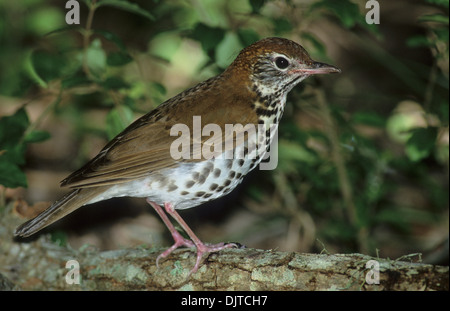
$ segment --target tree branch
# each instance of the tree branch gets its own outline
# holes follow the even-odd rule
[[[376,258],[359,254],[305,254],[254,249],[230,249],[209,255],[197,273],[189,276],[189,272],[195,264],[195,253],[190,249],[181,249],[176,251],[156,267],[155,262],[162,249],[146,248],[123,249],[110,251],[99,251],[90,246],[82,247],[77,250],[67,247],[56,246],[45,234],[32,242],[14,241],[12,235],[13,227],[21,221],[11,213],[9,217],[2,217],[3,223],[0,228],[0,286],[4,289],[35,290],[230,290],[417,290],[449,290],[449,267]],[[366,267],[368,260],[375,260],[379,265],[379,284],[367,284],[366,277],[372,270]],[[65,267],[68,260],[76,260],[79,265],[80,284],[68,284],[73,280],[77,280],[75,266]]]

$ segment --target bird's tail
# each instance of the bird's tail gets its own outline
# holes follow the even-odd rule
[[[99,194],[99,188],[85,188],[83,189],[75,189],[64,196],[34,218],[17,227],[14,233],[15,236],[28,237],[58,220],[89,202]]]

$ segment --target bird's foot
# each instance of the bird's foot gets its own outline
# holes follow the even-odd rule
[[[229,248],[239,248],[239,245],[233,243],[229,243],[207,244],[201,243],[198,245],[196,245],[191,241],[182,237],[181,234],[178,233],[173,235],[175,242],[172,246],[158,256],[156,260],[156,265],[159,269],[159,261],[161,258],[165,258],[169,256],[173,251],[182,246],[188,247],[189,248],[196,247],[197,251],[196,263],[193,268],[188,275],[195,273],[202,264],[202,260],[205,254],[207,255],[213,252],[217,252]]]
[[[177,249],[178,247],[183,246],[190,248],[195,246],[195,244],[190,240],[183,238],[179,232],[178,231],[174,231],[173,233],[172,231],[172,236],[175,242],[172,246],[159,255],[156,260],[156,265],[158,269],[159,267],[158,263],[161,258],[165,258],[170,255],[173,251]]]
[[[175,242],[172,246],[157,257],[156,264],[158,268],[158,263],[161,258],[165,258],[171,254],[174,250],[181,246],[189,247],[190,248],[195,246],[197,250],[197,255],[196,262],[193,269],[190,271],[189,275],[196,272],[201,265],[203,256],[212,252],[216,252],[228,248],[241,248],[242,245],[235,243],[229,243],[207,244],[203,243],[193,232],[177,212],[171,203],[165,203],[164,207],[167,213],[173,217],[192,240],[185,239],[175,228],[159,205],[147,199],[147,201],[157,212],[159,214],[171,233]]]
[[[197,245],[196,244],[197,251],[197,255],[196,262],[193,269],[190,271],[190,275],[196,272],[200,266],[201,265],[203,256],[210,253],[220,251],[224,249],[231,248],[238,248],[238,245],[234,243],[228,243],[226,244],[222,242],[223,243],[213,244],[207,244],[201,243]]]

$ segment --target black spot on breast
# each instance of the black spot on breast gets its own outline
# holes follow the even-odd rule
[[[224,188],[224,186],[221,186],[217,188],[216,191],[217,192],[221,192]]]
[[[215,178],[218,178],[220,176],[221,172],[222,171],[218,168],[215,168],[213,173]]]
[[[168,187],[167,191],[170,192],[174,191],[174,190],[178,189],[178,186],[177,186],[173,184],[172,184]]]
[[[205,175],[200,175],[198,179],[198,184],[200,185],[204,183],[206,179]]]
[[[233,161],[231,160],[227,160],[227,164],[226,165],[227,169],[231,169],[232,167]]]
[[[214,169],[214,165],[213,162],[208,162],[204,168],[203,167],[202,173],[203,175],[208,176],[210,172]]]

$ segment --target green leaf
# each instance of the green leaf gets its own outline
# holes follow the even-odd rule
[[[426,2],[434,4],[447,8],[449,8],[449,0],[426,0]]]
[[[167,91],[164,85],[160,83],[156,82],[151,82],[151,90],[158,93],[158,95],[165,96],[167,92]]]
[[[272,20],[272,22],[274,26],[274,33],[277,35],[292,31],[293,27],[290,21],[287,19],[283,17],[279,18],[277,18]]]
[[[408,39],[406,43],[408,47],[416,48],[417,47],[429,47],[433,45],[433,43],[426,37],[422,35],[416,35],[418,36],[413,36]]]
[[[45,34],[44,35],[44,36],[48,36],[64,32],[71,31],[77,31],[81,33],[83,27],[76,25],[67,25],[53,30]]]
[[[280,172],[284,172],[288,173],[291,172],[295,172],[299,162],[307,163],[311,165],[317,162],[317,157],[310,151],[299,144],[282,139],[279,141],[278,152],[278,168]]]
[[[362,20],[362,16],[359,11],[358,5],[348,0],[342,0],[338,1],[334,0],[323,0],[313,4],[310,9],[313,10],[319,8],[324,8],[330,11],[339,19],[343,26],[347,28],[351,28],[360,21]]]
[[[10,146],[6,148],[0,148],[2,155],[3,160],[19,165],[21,165],[25,164],[25,157],[26,145],[19,141],[20,142],[16,142],[14,146]]]
[[[28,12],[26,18],[22,21],[27,25],[27,29],[32,32],[38,35],[43,35],[57,28],[61,27],[64,23],[64,11],[55,6],[34,6],[33,9]]]
[[[70,76],[67,78],[63,79],[61,83],[62,87],[62,88],[66,89],[82,85],[86,85],[91,83],[91,81],[84,75],[72,75],[74,76]]]
[[[180,37],[171,32],[165,32],[157,35],[152,39],[150,47],[150,54],[155,57],[159,58],[164,61],[171,62],[173,58],[179,50],[182,41]]]
[[[30,133],[26,133],[29,126],[29,119],[24,107],[20,107],[13,115],[0,118],[0,183],[6,187],[14,188],[19,186],[23,187],[27,187],[26,176],[21,170],[19,166],[25,164],[25,158],[26,144],[28,143],[41,141],[46,139],[50,136],[47,132],[41,131],[34,131]]]
[[[36,82],[42,87],[47,87],[48,82],[73,74],[81,66],[81,62],[79,60],[68,54],[53,53],[45,50],[35,50],[31,51],[25,64],[25,69],[29,77]]]
[[[438,130],[434,127],[429,127],[427,128],[420,128],[412,130],[412,135],[407,141],[405,150],[407,155],[411,161],[416,162],[421,160],[429,156],[433,150],[435,146]]]
[[[114,33],[104,30],[94,30],[94,33],[98,34],[102,36],[109,41],[113,43],[123,52],[127,51],[126,50],[126,47],[122,40],[116,35]]]
[[[259,12],[266,2],[266,0],[249,0],[249,3],[252,9],[252,13],[256,13],[255,14],[259,13]]]
[[[129,86],[122,78],[118,77],[110,77],[103,81],[99,83],[106,89],[113,89],[117,90],[119,89],[126,88]]]
[[[386,118],[377,114],[373,112],[357,112],[352,115],[352,122],[356,124],[360,124],[377,127],[384,128],[386,125]]]
[[[37,83],[40,87],[45,88],[47,88],[47,82],[42,79],[36,70],[33,63],[32,58],[32,53],[34,52],[30,52],[27,56],[27,57],[24,63],[24,69],[29,78],[33,81]]]
[[[435,22],[442,23],[448,25],[449,23],[449,17],[441,14],[432,14],[428,15],[424,15],[418,18],[420,19],[417,19],[421,22]]]
[[[49,52],[41,50],[35,50],[30,53],[29,58],[26,64],[26,70],[29,75],[29,77],[39,84],[42,87],[47,87],[47,83],[52,80],[58,78],[60,75],[61,67],[64,65],[59,56]]]
[[[106,54],[101,45],[101,41],[99,39],[95,39],[88,48],[86,54],[87,60],[87,64],[93,75],[99,76],[105,72],[106,68],[106,58],[107,60]]]
[[[191,38],[195,40],[201,42],[202,48],[209,56],[213,56],[212,53],[216,47],[223,39],[225,35],[225,30],[221,28],[215,27],[211,27],[207,25],[202,23],[198,23],[195,27],[192,32]]]
[[[244,46],[247,46],[259,40],[260,38],[259,34],[254,30],[252,29],[238,29],[238,36],[241,42]]]
[[[32,143],[41,142],[46,140],[50,138],[50,134],[46,131],[42,131],[36,130],[30,133],[26,134],[24,138],[24,142],[27,143]]]
[[[439,29],[434,29],[433,31],[436,35],[438,40],[442,41],[448,44],[449,38],[449,28],[447,27],[443,27]]]
[[[110,66],[122,66],[127,64],[131,62],[133,59],[129,54],[121,52],[112,52],[108,55],[107,60],[107,64]]]
[[[24,108],[22,107],[15,112],[13,116],[7,116],[0,118],[0,150],[9,149],[15,146],[21,140],[23,135],[25,131],[29,125],[29,121],[28,117]]]
[[[153,102],[158,104],[163,102],[166,98],[167,91],[165,87],[161,83],[155,82],[151,82],[147,83],[143,83],[139,84],[134,84],[132,92],[130,92],[130,97],[135,98],[144,97],[146,93],[150,94],[150,96]]]
[[[410,115],[398,113],[395,113],[387,119],[386,124],[386,130],[389,135],[393,139],[398,142],[405,143],[410,139],[412,135],[411,130],[416,127],[416,121],[414,117]]]
[[[233,56],[237,56],[237,52],[243,49],[242,44],[237,34],[233,32],[227,32],[223,40],[219,43],[215,49],[214,57],[212,59],[215,61],[216,65],[223,69],[229,66],[233,60]]]
[[[37,50],[32,53],[31,57],[32,59],[32,63],[36,71],[42,79],[48,82],[54,79],[59,78],[61,73],[61,68],[65,65],[60,55],[41,50]]]
[[[118,8],[135,14],[140,15],[152,21],[156,20],[155,19],[150,13],[141,8],[137,4],[128,2],[129,1],[113,0],[102,0],[97,3],[97,7],[106,6],[110,6]]]
[[[23,187],[27,187],[27,183],[26,176],[22,170],[15,164],[5,160],[4,156],[0,155],[0,184],[6,187],[10,188]]]
[[[134,117],[132,110],[129,107],[121,105],[123,106],[111,109],[106,118],[107,127],[106,132],[109,140],[113,138],[127,127],[132,121]]]

